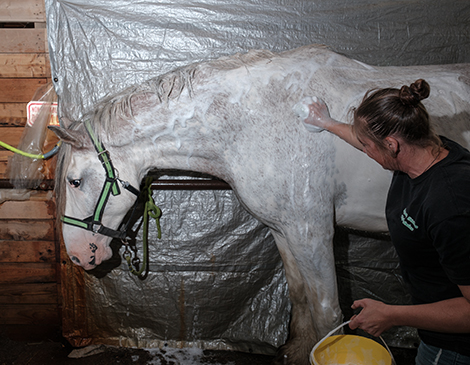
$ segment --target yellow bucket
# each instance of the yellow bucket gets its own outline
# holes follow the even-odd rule
[[[330,335],[349,322],[345,322],[337,328],[332,331],[319,342],[316,345],[311,352],[310,357],[310,361],[312,365],[390,365],[395,364],[394,360],[385,342],[384,343],[385,347],[375,341],[368,338],[354,335],[340,335],[332,336]]]

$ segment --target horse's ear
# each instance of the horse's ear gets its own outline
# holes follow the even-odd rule
[[[84,147],[84,141],[83,134],[78,131],[68,129],[57,126],[52,125],[47,127],[57,135],[57,136],[63,143],[67,143],[77,148],[81,148]]]

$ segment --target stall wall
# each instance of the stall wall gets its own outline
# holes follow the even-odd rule
[[[6,173],[8,160],[13,154],[3,149],[0,152],[0,326],[7,329],[8,334],[15,339],[35,339],[58,335],[60,326],[60,317],[58,291],[58,250],[55,229],[55,205],[49,183],[44,182],[38,190],[18,192],[12,189]],[[40,0],[0,1],[0,140],[13,146],[18,146],[26,121],[26,106],[38,88],[50,81],[50,72],[47,43],[44,2]]]

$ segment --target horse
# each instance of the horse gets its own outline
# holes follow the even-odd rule
[[[470,75],[468,65],[415,66],[403,67],[374,67],[335,53],[324,46],[312,45],[279,53],[257,50],[189,65],[131,87],[97,104],[95,108],[67,127],[51,127],[63,143],[57,162],[56,189],[58,216],[63,217],[62,234],[69,256],[74,263],[88,270],[111,257],[110,236],[120,237],[119,224],[136,199],[134,189],[151,169],[177,169],[212,175],[230,184],[241,203],[252,215],[269,227],[282,258],[292,306],[288,340],[278,351],[276,361],[281,364],[309,364],[308,355],[314,344],[343,320],[338,298],[332,240],[336,225],[364,231],[387,232],[384,209],[391,174],[365,155],[328,132],[309,132],[294,108],[304,97],[317,96],[325,101],[334,119],[350,122],[352,108],[358,105],[367,90],[384,87],[399,87],[424,77],[431,86],[431,96],[425,102],[431,117],[448,136],[466,146],[470,145]]]

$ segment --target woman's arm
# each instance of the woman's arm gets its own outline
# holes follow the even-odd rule
[[[458,286],[464,296],[428,304],[416,305],[388,305],[381,302],[370,299],[363,299],[355,301],[352,306],[353,309],[362,308],[361,312],[357,315],[353,316],[349,325],[351,329],[359,328],[375,336],[379,336],[383,332],[394,326],[408,326],[426,330],[449,333],[470,333],[470,286]]]
[[[354,132],[353,133],[352,125],[339,122],[331,118],[327,107],[324,102],[317,98],[318,101],[308,105],[310,112],[308,117],[304,121],[305,123],[313,125],[324,129],[336,135],[350,144],[354,147],[362,151],[363,149],[362,145],[357,138]]]

